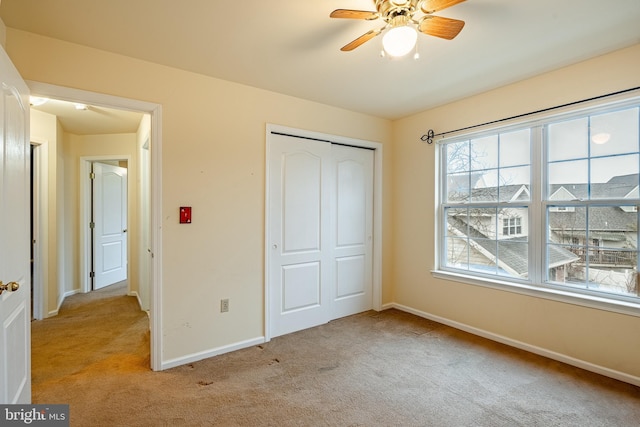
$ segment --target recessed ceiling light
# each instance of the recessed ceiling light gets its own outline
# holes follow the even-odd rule
[[[78,110],[87,110],[87,106],[86,104],[78,103],[74,103],[75,109]]]
[[[48,100],[48,98],[34,96],[30,96],[30,105],[33,106],[39,106],[45,104]]]

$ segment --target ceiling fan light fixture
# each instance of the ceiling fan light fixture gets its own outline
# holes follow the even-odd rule
[[[386,33],[383,37],[382,42],[384,50],[387,54],[393,57],[400,57],[406,55],[415,47],[417,40],[417,32],[413,27],[406,25],[392,28],[386,32]]]
[[[330,13],[330,18],[339,18],[373,20],[378,19],[384,21],[384,27],[370,30],[341,48],[340,51],[351,51],[384,32],[382,44],[386,56],[399,57],[408,54],[416,44],[419,32],[426,35],[433,36],[448,40],[455,38],[460,32],[466,23],[461,20],[430,15],[432,13],[453,6],[466,0],[373,0],[376,11],[368,11],[349,9],[337,9]],[[424,16],[415,16],[419,9],[423,12]]]

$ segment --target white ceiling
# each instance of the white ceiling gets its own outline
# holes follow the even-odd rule
[[[65,131],[71,133],[78,135],[96,135],[103,134],[136,133],[143,115],[142,113],[108,108],[97,106],[87,105],[85,110],[77,110],[74,103],[60,100],[49,99],[46,103],[38,106],[32,106],[33,109],[55,115]]]
[[[450,41],[420,34],[418,44],[420,60],[380,58],[381,37],[377,37],[351,52],[341,52],[339,48],[368,31],[382,26],[382,22],[329,18],[330,11],[339,8],[373,10],[373,0],[283,0],[232,2],[219,0],[120,0],[98,1],[76,0],[1,0],[0,17],[7,26],[252,86],[389,119],[396,119],[595,56],[640,42],[640,0],[617,0],[609,2],[596,0],[469,0],[435,14],[466,21],[466,25],[458,37]]]

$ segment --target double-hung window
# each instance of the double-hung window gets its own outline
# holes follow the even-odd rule
[[[638,244],[640,229],[638,206],[640,202],[640,101],[636,100],[548,118],[536,118],[535,122],[442,140],[440,146],[440,192],[438,228],[439,246],[438,271],[477,283],[498,283],[502,286],[520,285],[540,291],[618,303],[640,304],[640,290],[638,284]]]

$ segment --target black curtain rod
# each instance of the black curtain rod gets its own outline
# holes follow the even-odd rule
[[[298,135],[289,134],[275,131],[271,131],[271,134],[292,137],[296,138],[309,140],[322,142],[329,143],[335,145],[355,148],[371,150],[374,151],[376,148],[358,146],[350,145],[351,144],[340,143],[328,140]]]
[[[590,98],[563,104],[527,113],[517,115],[476,125],[474,125],[446,132],[442,132],[437,134],[431,129],[419,139],[425,142],[432,145],[434,137],[476,128],[524,117],[557,109],[575,105],[608,97],[639,90],[640,86],[639,87],[635,87]]]

